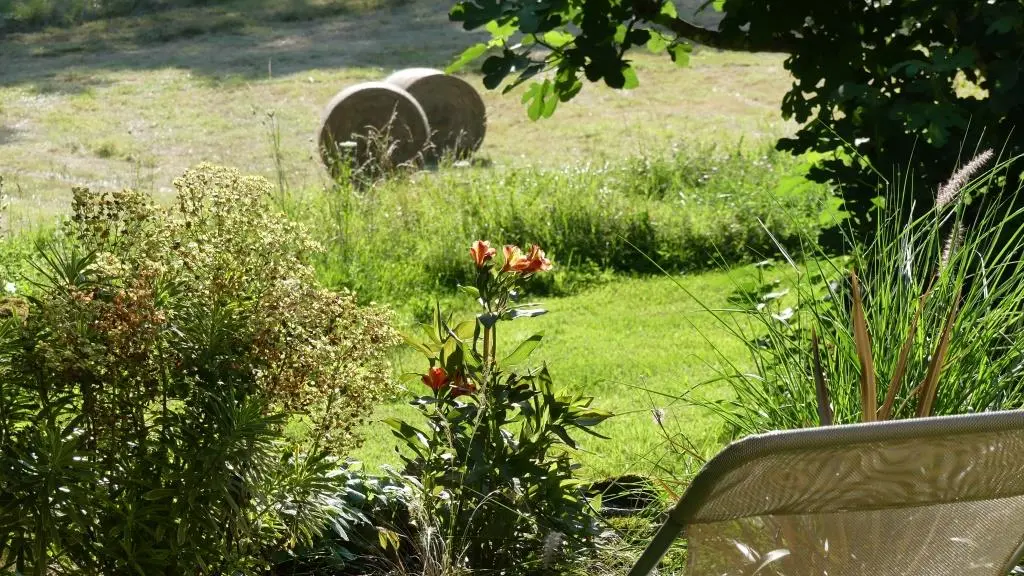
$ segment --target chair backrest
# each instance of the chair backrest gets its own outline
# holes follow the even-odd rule
[[[685,530],[690,576],[839,576],[1005,576],[1017,561],[1024,545],[1024,410],[805,429],[752,436],[729,446],[704,466],[629,575],[647,576],[671,544]]]

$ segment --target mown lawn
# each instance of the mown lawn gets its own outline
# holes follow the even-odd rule
[[[704,453],[713,452],[720,444],[721,422],[707,411],[676,399],[687,394],[694,400],[710,400],[726,398],[726,387],[718,381],[721,354],[743,366],[744,349],[742,343],[727,333],[696,301],[713,308],[725,308],[736,286],[752,279],[750,267],[730,271],[672,278],[625,279],[568,297],[540,299],[550,313],[542,317],[514,321],[500,336],[506,349],[536,331],[544,335],[536,358],[547,362],[555,382],[597,397],[594,404],[617,414],[598,429],[611,439],[583,438],[585,475],[595,477],[635,472],[650,473],[664,477],[686,475],[687,460],[666,442],[663,430],[656,424],[653,411],[662,409],[664,426],[669,433],[690,439]],[[376,422],[366,427],[366,443],[356,455],[371,466],[398,463],[389,428]],[[402,399],[378,409],[376,417],[416,418],[417,413]],[[399,354],[397,370],[425,372],[427,362],[408,351]],[[414,383],[406,397],[426,391]],[[698,300],[688,297],[675,282],[677,281]]]

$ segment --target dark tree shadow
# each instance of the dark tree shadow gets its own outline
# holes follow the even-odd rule
[[[2,146],[13,142],[19,138],[19,132],[13,128],[4,125],[0,125],[0,146]]]
[[[34,82],[44,90],[63,92],[79,88],[61,86],[60,72],[72,69],[81,74],[118,70],[173,68],[185,69],[215,81],[230,77],[252,79],[299,73],[312,69],[361,67],[392,69],[413,66],[444,67],[465,48],[488,37],[485,32],[466,32],[448,20],[447,13],[454,0],[340,0],[334,3],[312,3],[308,0],[275,1],[275,11],[261,15],[223,5],[174,10],[135,17],[92,22],[77,28],[11,35],[0,43],[0,87]],[[715,28],[720,18],[718,14],[696,11],[704,0],[676,0],[681,14],[694,14],[695,24]],[[384,2],[383,6],[372,10],[352,8],[360,1]]]
[[[216,80],[234,76],[248,78],[287,75],[314,69],[366,67],[392,69],[411,66],[445,67],[464,48],[484,37],[478,33],[467,33],[447,20],[448,3],[437,0],[427,0],[370,11],[291,22],[257,20],[220,8],[179,10],[132,19],[128,18],[92,23],[73,29],[13,35],[0,43],[0,86],[34,83],[43,91],[62,92],[88,89],[87,83],[63,82],[59,74],[68,69],[79,75],[107,71],[179,68]]]

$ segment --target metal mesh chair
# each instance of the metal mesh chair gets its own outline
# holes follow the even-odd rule
[[[630,576],[648,575],[675,539],[686,532],[689,576],[898,576],[1004,576],[1016,565],[1024,546],[1024,411],[1015,411],[806,429],[757,435],[732,444],[705,465],[631,571]]]

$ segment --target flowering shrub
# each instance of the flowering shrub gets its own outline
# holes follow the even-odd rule
[[[434,522],[442,544],[430,553],[456,572],[462,569],[486,570],[501,567],[505,573],[526,572],[558,556],[552,552],[566,544],[581,545],[592,535],[593,523],[575,476],[573,430],[598,435],[590,429],[609,415],[591,407],[592,399],[555,390],[546,366],[530,367],[530,355],[540,342],[540,335],[528,338],[502,359],[497,355],[496,329],[498,322],[545,313],[535,305],[514,303],[523,282],[536,273],[552,269],[552,264],[536,245],[525,252],[516,246],[504,246],[501,266],[495,262],[497,250],[484,241],[476,241],[469,251],[476,268],[475,286],[465,288],[483,307],[476,319],[454,325],[437,310],[424,342],[406,338],[430,361],[427,373],[414,375],[430,393],[413,401],[425,418],[425,428],[397,420],[388,421],[412,454],[404,457],[417,486],[421,487],[427,518]]]
[[[177,205],[166,209],[135,192],[104,194],[75,189],[72,216],[53,243],[32,261],[42,279],[25,303],[28,313],[0,319],[0,573],[11,564],[22,574],[77,573],[211,574],[252,573],[267,568],[271,551],[306,543],[324,526],[341,520],[336,458],[356,443],[352,431],[383,395],[388,373],[385,351],[396,341],[385,311],[358,306],[353,295],[319,288],[305,256],[317,247],[300,227],[268,209],[265,200],[271,189],[264,179],[243,177],[236,171],[204,165],[176,180]],[[286,424],[303,432],[285,435]]]

